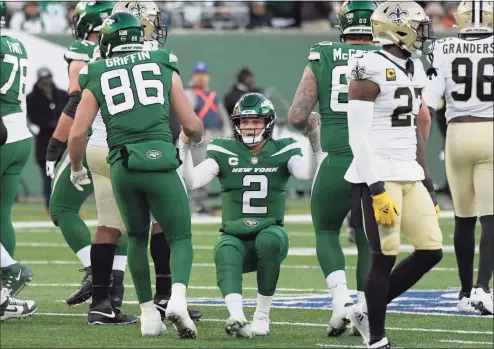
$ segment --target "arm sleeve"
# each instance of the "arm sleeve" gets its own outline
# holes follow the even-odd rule
[[[210,183],[219,173],[219,164],[213,159],[209,158],[200,163],[199,165],[194,167],[190,151],[190,146],[185,144],[179,139],[179,154],[182,161],[181,172],[188,189],[194,189],[202,187]]]
[[[293,155],[289,160],[287,166],[290,173],[292,175],[297,179],[302,180],[306,180],[311,179],[310,166],[304,161],[302,156],[298,155]]]

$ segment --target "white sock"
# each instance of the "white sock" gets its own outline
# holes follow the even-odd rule
[[[228,294],[225,298],[225,302],[228,310],[230,314],[230,317],[241,320],[246,321],[247,321],[243,311],[243,299],[242,295],[234,293],[230,294]]]
[[[149,302],[141,303],[140,304],[140,308],[142,313],[148,312],[152,312],[157,311],[157,309],[153,301],[147,301]]]
[[[6,250],[2,244],[0,244],[0,267],[4,268],[14,264],[16,264],[16,262],[12,259],[10,255]]]
[[[186,289],[187,289],[185,285],[180,283],[174,283],[171,288],[171,299],[179,299],[185,302],[186,302]]]
[[[126,268],[127,260],[127,256],[117,255],[115,255],[114,258],[112,269],[112,270],[116,270],[125,272]]]
[[[0,291],[0,304],[4,304],[8,299],[9,293],[6,288],[2,288]]]
[[[357,291],[357,296],[359,305],[360,303],[364,303],[366,302],[365,293],[364,291]]]
[[[326,279],[327,284],[329,290],[332,295],[333,299],[333,304],[337,304],[346,303],[351,300],[347,286],[346,277],[346,273],[342,270],[338,270],[328,275]]]
[[[256,315],[261,315],[261,317],[265,317],[269,318],[270,309],[272,304],[273,296],[264,296],[258,293],[257,296],[257,305],[254,317],[256,317]]]
[[[83,265],[84,268],[90,267],[91,265],[91,260],[90,256],[91,246],[89,245],[79,250],[76,254],[76,255]]]

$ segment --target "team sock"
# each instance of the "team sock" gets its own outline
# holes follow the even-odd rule
[[[339,231],[323,231],[317,232],[316,230],[316,252],[318,261],[323,273],[326,278],[333,272],[339,270],[345,270],[345,257],[344,257],[339,238]]]
[[[479,267],[477,279],[477,285],[482,286],[485,290],[489,290],[489,283],[492,277],[494,265],[494,215],[490,215],[486,216],[480,217],[482,231],[479,249]]]
[[[357,287],[357,291],[364,291],[366,277],[368,273],[370,265],[371,259],[371,253],[368,241],[363,228],[354,228],[355,232],[355,239],[358,255],[357,260],[356,275]]]
[[[93,244],[91,248],[91,259],[93,283],[92,292],[92,305],[96,305],[109,298],[109,287],[113,261],[116,245],[112,244]]]
[[[173,242],[170,246],[170,267],[172,278],[172,285],[178,283],[183,285],[188,286],[189,281],[192,267],[193,257],[193,249],[192,245],[191,238],[186,238]]]
[[[160,295],[164,295],[169,297],[171,293],[171,282],[170,259],[170,247],[163,232],[159,232],[161,233],[151,235],[150,244],[150,250],[154,265],[156,277],[156,293]]]
[[[11,257],[4,247],[3,244],[0,243],[0,268],[3,268],[8,267],[16,263]]]
[[[151,286],[150,271],[147,251],[148,245],[148,233],[147,231],[137,235],[133,235],[132,232],[127,232],[129,240],[128,247],[128,263],[129,267],[135,287],[135,289],[139,303],[145,303],[152,300],[152,293]]]
[[[474,261],[475,247],[475,227],[477,219],[476,217],[471,217],[463,218],[455,216],[454,245],[459,274],[461,285],[461,289],[460,294],[469,295],[473,286]]]

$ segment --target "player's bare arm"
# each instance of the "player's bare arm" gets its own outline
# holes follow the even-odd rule
[[[291,125],[296,129],[301,132],[305,131],[308,125],[308,119],[318,100],[317,79],[309,66],[306,66],[288,114],[288,118]]]
[[[427,144],[430,133],[431,121],[431,115],[429,111],[429,109],[426,105],[424,100],[422,97],[422,102],[417,118],[417,126],[420,131],[421,134],[425,143],[426,144]]]
[[[85,89],[82,94],[82,98],[77,111],[72,128],[71,128],[68,140],[68,148],[71,161],[71,165],[74,172],[79,171],[83,168],[83,159],[86,149],[87,144],[88,132],[94,120],[99,109],[99,105],[96,99],[90,90]]]
[[[178,120],[182,126],[185,134],[188,137],[195,143],[199,143],[202,139],[204,128],[202,123],[195,113],[184,90],[180,76],[175,72],[173,72],[172,79],[172,85],[169,96],[170,98],[170,103],[177,116]]]

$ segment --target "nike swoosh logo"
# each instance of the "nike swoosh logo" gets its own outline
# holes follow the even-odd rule
[[[72,51],[73,50],[77,50],[77,48],[72,47],[68,47],[70,48],[68,49]]]
[[[19,281],[22,273],[22,270],[20,270],[18,276],[14,279],[17,281]]]
[[[96,314],[97,314],[110,318],[115,318],[116,315],[115,314],[113,310],[111,313],[111,314],[106,313],[97,311],[91,311],[91,313]]]

